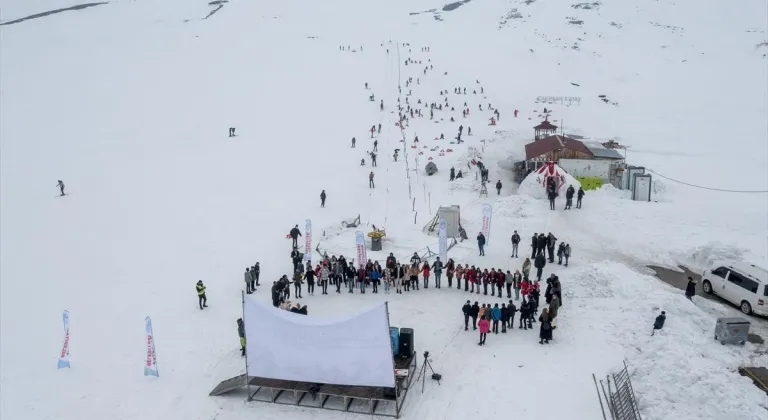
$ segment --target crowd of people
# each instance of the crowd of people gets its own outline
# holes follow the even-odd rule
[[[542,233],[532,235],[533,261],[526,257],[521,267],[514,272],[495,267],[487,268],[470,264],[456,263],[453,259],[443,262],[438,256],[431,262],[423,260],[416,252],[406,261],[399,261],[391,252],[383,265],[376,261],[369,260],[360,266],[342,255],[337,256],[325,254],[319,262],[304,261],[304,255],[295,246],[290,254],[293,270],[292,278],[285,275],[273,283],[271,291],[272,305],[278,308],[306,314],[306,306],[291,303],[291,290],[296,299],[304,298],[303,293],[314,296],[316,287],[323,296],[329,294],[329,287],[338,294],[369,293],[401,294],[431,288],[454,288],[473,294],[502,298],[506,295],[508,303],[496,304],[467,301],[463,308],[465,330],[469,329],[471,319],[473,331],[479,329],[481,334],[479,345],[484,345],[488,333],[505,333],[514,327],[515,316],[519,321],[518,329],[529,330],[538,319],[540,343],[544,344],[551,340],[559,308],[562,304],[562,288],[559,278],[554,273],[545,279],[546,287],[544,294],[546,305],[539,314],[542,273],[547,261],[553,264],[557,239],[551,232],[546,236]],[[566,267],[570,252],[570,245],[561,242],[557,253],[559,265],[565,257]],[[516,230],[513,236],[513,257],[516,257],[519,235]],[[257,265],[246,270],[246,284],[249,272],[252,277]],[[532,268],[536,268],[535,278],[530,277]]]

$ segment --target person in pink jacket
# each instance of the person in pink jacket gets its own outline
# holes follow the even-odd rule
[[[486,336],[490,329],[490,324],[486,316],[483,316],[479,322],[478,321],[478,325],[480,332],[480,342],[477,344],[481,346],[485,344]]]

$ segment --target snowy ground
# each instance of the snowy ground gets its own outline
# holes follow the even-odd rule
[[[766,364],[763,346],[723,347],[711,339],[715,318],[724,310],[715,303],[695,298],[693,306],[676,290],[645,274],[647,263],[704,268],[720,258],[738,258],[768,266],[768,199],[765,194],[731,194],[691,188],[655,177],[658,203],[636,203],[612,189],[587,194],[582,211],[550,212],[546,203],[517,193],[505,164],[521,156],[544,105],[567,131],[629,144],[628,161],[669,177],[712,188],[768,191],[768,68],[766,58],[766,2],[751,0],[735,8],[712,2],[620,2],[585,9],[564,1],[470,2],[450,12],[409,14],[442,6],[425,0],[364,4],[357,2],[231,1],[206,21],[210,5],[172,0],[167,2],[120,1],[1,27],[0,110],[0,418],[246,419],[358,417],[206,396],[219,381],[243,372],[236,336],[243,268],[260,260],[264,284],[289,271],[287,230],[311,217],[316,238],[359,213],[364,223],[386,228],[385,252],[402,257],[438,242],[421,231],[439,205],[461,204],[463,224],[472,238],[479,231],[481,206],[489,201],[495,210],[487,257],[476,257],[473,240],[455,246],[449,256],[460,262],[514,270],[521,262],[509,259],[508,239],[515,228],[523,235],[522,255],[532,232],[552,232],[573,247],[572,267],[555,270],[564,284],[564,300],[553,344],[542,348],[531,330],[489,337],[487,347],[477,348],[475,334],[461,331],[460,305],[468,298],[494,304],[497,300],[452,290],[425,290],[406,295],[320,296],[304,299],[312,316],[354,310],[389,298],[392,325],[414,327],[418,350],[429,350],[444,383],[409,395],[405,418],[438,419],[517,414],[533,419],[565,418],[594,419],[601,415],[590,374],[602,376],[628,361],[644,419],[765,419],[768,399],[734,370],[747,363]],[[404,162],[389,159],[394,148],[403,148],[396,122],[397,85],[410,76],[420,79],[408,101],[444,102],[437,92],[467,86],[468,95],[448,95],[455,112],[436,112],[437,123],[416,119],[406,130],[407,148],[417,134],[422,145],[454,149],[444,156],[407,150],[414,173],[407,179]],[[448,168],[462,166],[476,152],[504,185],[501,196],[479,198],[475,175],[449,185]],[[142,377],[143,317],[153,317],[161,378]],[[73,4],[56,1],[11,1],[3,7],[2,22]],[[55,359],[61,344],[61,310],[71,311],[72,369],[55,371]],[[369,168],[358,165],[371,143],[366,130],[381,122],[375,191],[366,187]],[[322,238],[321,249],[352,255],[355,249],[351,232]],[[579,107],[535,104],[536,96],[581,96]],[[200,278],[207,283],[210,309],[198,311],[192,285]],[[459,124],[473,128],[462,146],[432,139],[453,137]],[[667,325],[660,336],[649,337],[653,317],[666,309]],[[490,113],[476,110],[490,102],[502,112],[498,127],[486,126]],[[431,155],[441,171],[428,178],[421,169]],[[54,199],[56,179],[63,179],[71,196]],[[318,208],[321,189],[328,191],[328,208]],[[236,139],[224,136],[228,126],[238,127]],[[464,100],[471,110],[470,118],[460,118]],[[340,44],[352,46],[357,52],[339,52]],[[596,96],[605,95],[619,106],[604,103]],[[403,66],[407,56],[423,64]],[[269,299],[264,288],[254,298]],[[434,69],[422,74],[429,58]]]

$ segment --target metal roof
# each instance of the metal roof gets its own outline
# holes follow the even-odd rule
[[[594,158],[603,159],[612,159],[621,160],[625,157],[614,149],[608,149],[598,142],[594,141],[591,141],[582,143],[589,149],[589,151],[593,154]]]

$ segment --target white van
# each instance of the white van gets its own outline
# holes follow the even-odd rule
[[[737,262],[729,265],[723,265],[710,270],[706,270],[702,274],[704,292],[713,293],[738,306],[744,314],[750,315],[753,311],[756,315],[768,316],[768,306],[766,302],[768,298],[768,270],[755,265],[742,262]]]

